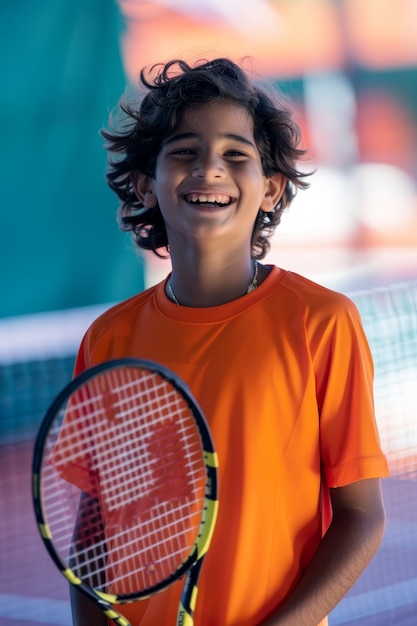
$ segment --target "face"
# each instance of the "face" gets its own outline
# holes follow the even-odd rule
[[[260,155],[254,140],[254,127],[252,118],[245,108],[231,102],[223,103],[217,102],[195,109],[186,109],[175,131],[165,140],[157,160],[155,177],[143,183],[143,197],[145,206],[154,206],[158,203],[164,219],[170,245],[176,240],[180,243],[187,237],[202,238],[218,238],[226,237],[237,245],[250,245],[254,222],[260,208],[266,211],[273,210],[279,198],[275,199],[276,187],[283,183],[280,176],[268,180],[263,173]]]

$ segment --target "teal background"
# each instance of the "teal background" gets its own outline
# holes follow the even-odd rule
[[[119,41],[123,26],[117,4],[112,0],[19,0],[10,3],[3,1],[0,5],[0,41],[2,76],[0,84],[0,317],[63,309],[113,301],[127,297],[143,288],[143,262],[133,251],[129,237],[119,231],[116,221],[117,198],[107,187],[105,180],[106,156],[99,130],[106,125],[110,109],[115,105],[126,84],[120,56]]]

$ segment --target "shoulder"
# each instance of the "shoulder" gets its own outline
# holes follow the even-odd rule
[[[290,296],[297,303],[298,313],[303,318],[303,329],[316,370],[322,366],[327,367],[330,359],[334,363],[336,359],[340,365],[355,361],[354,355],[358,355],[356,363],[361,362],[361,368],[369,368],[369,374],[372,370],[372,360],[367,339],[359,310],[353,300],[344,294],[322,286],[310,280],[296,274],[290,273],[285,277],[285,288]]]
[[[342,347],[339,352],[349,354],[357,346],[361,351],[368,352],[368,344],[359,310],[353,300],[343,293],[330,289],[292,272],[288,272],[282,282],[281,300],[282,306],[291,307],[287,314],[287,319],[294,320],[298,319],[300,323],[300,331],[304,333],[312,354],[335,352],[337,346]]]
[[[326,319],[342,316],[352,316],[355,318],[359,317],[359,312],[355,303],[346,295],[342,293],[323,286],[305,277],[293,272],[287,272],[281,284],[286,293],[285,300],[289,301],[292,300],[294,305],[299,307],[301,313],[307,318],[312,319],[318,317]]]
[[[153,299],[154,293],[157,286],[153,286],[138,294],[111,307],[94,320],[88,329],[83,340],[83,346],[87,353],[91,354],[94,348],[99,342],[103,340],[108,344],[112,342],[112,338],[117,337],[119,341],[125,336],[129,336],[135,320]]]

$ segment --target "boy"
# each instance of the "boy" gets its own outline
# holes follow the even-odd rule
[[[101,361],[124,356],[152,359],[174,370],[188,384],[207,417],[219,456],[220,504],[218,522],[201,575],[195,617],[195,626],[315,626],[328,623],[326,617],[364,570],[381,542],[385,520],[379,478],[387,475],[387,462],[380,448],[373,411],[371,359],[356,307],[345,297],[290,272],[260,263],[269,248],[268,240],[297,189],[307,185],[296,163],[305,153],[298,147],[299,132],[288,111],[253,84],[239,67],[225,58],[190,66],[182,61],[173,61],[140,78],[148,91],[139,108],[123,107],[132,124],[122,132],[104,131],[108,149],[120,156],[112,162],[107,181],[121,198],[120,227],[132,231],[138,246],[159,253],[164,246],[169,251],[173,271],[166,280],[104,313],[88,330],[77,355],[76,374]],[[133,626],[175,625],[182,580],[151,599],[122,607]],[[72,595],[75,625],[107,623],[75,590]]]

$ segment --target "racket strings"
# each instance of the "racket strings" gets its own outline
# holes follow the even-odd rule
[[[54,539],[64,560],[90,585],[111,593],[131,594],[151,586],[175,572],[188,557],[198,536],[202,522],[205,487],[207,478],[200,436],[187,403],[171,384],[152,372],[146,372],[139,377],[136,370],[119,369],[93,379],[76,391],[62,411],[50,433],[45,465],[42,473],[44,506]],[[90,503],[86,497],[80,501],[80,492],[88,492]],[[97,519],[97,495],[99,499],[99,515]]]
[[[167,536],[156,529],[154,522],[150,522],[149,528],[146,524],[141,525],[142,540],[146,542],[152,539],[152,551],[148,551],[148,559],[144,560],[143,553],[138,556],[136,528],[126,529],[115,537],[117,544],[109,551],[105,538],[92,542],[93,537],[89,536],[78,542],[72,538],[69,563],[73,571],[92,586],[104,591],[109,583],[116,586],[120,593],[120,583],[128,579],[131,587],[135,579],[133,587],[137,589],[147,588],[152,580],[154,584],[161,578],[168,578],[178,563],[182,563],[184,559],[184,544],[189,545],[189,538],[190,532],[198,532],[198,526],[190,526],[195,516],[189,516],[189,521],[183,517],[182,521],[183,527],[179,528],[177,519],[173,518],[165,527],[166,531],[174,531]],[[111,580],[108,574],[108,562],[112,562]],[[186,542],[182,539],[181,534],[185,536]]]
[[[77,395],[88,395],[88,398],[82,397],[80,401],[71,403],[70,410],[72,414],[88,409],[88,416],[90,425],[86,425],[85,432],[78,432],[78,441],[84,441],[78,455],[73,438],[67,438],[68,448],[64,450],[65,440],[60,443],[66,465],[71,457],[77,464],[77,457],[85,457],[87,448],[84,436],[94,441],[95,455],[96,470],[100,470],[100,480],[102,496],[107,495],[109,508],[113,497],[115,508],[129,495],[133,500],[141,495],[141,490],[146,491],[150,484],[154,479],[154,469],[152,465],[158,461],[144,458],[154,451],[149,448],[149,439],[158,424],[164,424],[169,414],[171,422],[177,418],[182,430],[181,442],[175,456],[175,447],[174,428],[159,428],[157,437],[158,445],[164,448],[158,456],[164,455],[164,465],[167,481],[170,475],[169,459],[174,467],[181,467],[177,462],[177,456],[186,454],[189,470],[195,464],[200,463],[201,445],[197,437],[191,438],[195,428],[190,419],[188,425],[189,433],[183,416],[188,414],[190,409],[179,402],[178,392],[171,388],[166,390],[167,382],[148,389],[149,398],[144,395],[143,386],[152,377],[147,377],[141,384],[141,388],[137,389],[138,383],[134,381],[114,388],[113,395],[118,400],[115,404],[117,409],[131,400],[125,395],[135,389],[133,397],[135,401],[131,406],[129,414],[125,411],[117,413],[118,419],[108,419],[108,411],[96,401],[105,397],[99,388],[91,390],[92,384],[86,389],[82,389]],[[131,452],[132,437],[135,438],[135,455]],[[141,468],[138,467],[138,457],[141,457]],[[93,381],[95,387],[102,381]],[[139,473],[141,480],[136,480]],[[194,472],[188,472],[191,477]],[[115,474],[118,478],[116,485]]]

